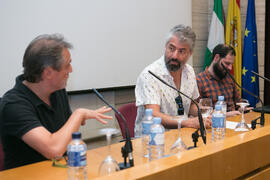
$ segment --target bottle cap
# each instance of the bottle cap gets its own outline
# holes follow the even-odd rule
[[[152,116],[153,110],[151,109],[145,109],[145,115],[148,116]]]
[[[221,110],[222,108],[222,106],[217,104],[216,106],[215,104],[215,110]]]
[[[153,119],[153,123],[156,124],[160,124],[161,122],[161,118],[159,117],[154,117]]]
[[[72,134],[72,139],[80,139],[81,137],[81,133],[79,132],[75,132],[73,133]]]
[[[224,96],[218,96],[218,101],[224,101]]]

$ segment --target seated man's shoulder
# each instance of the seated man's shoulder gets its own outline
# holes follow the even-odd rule
[[[202,79],[201,78],[206,75],[206,71],[202,71],[196,75],[197,80],[198,79]]]
[[[195,77],[196,75],[194,69],[191,65],[187,64],[186,63],[184,70],[185,73],[189,74],[189,76]]]
[[[148,72],[150,71],[158,75],[160,75],[160,73],[162,70],[162,65],[161,67],[160,62],[156,61],[151,64],[145,67],[141,73],[140,72],[140,76],[147,77],[151,77],[151,74]]]
[[[193,67],[189,64],[187,63],[185,64],[186,68],[193,70]]]
[[[15,110],[19,108],[21,109],[23,107],[33,107],[33,104],[26,95],[19,93],[13,90],[11,90],[4,94],[4,95],[1,100],[0,105],[0,111],[3,111],[4,109],[8,111],[13,110]]]
[[[194,68],[189,64],[185,64],[185,68],[186,68],[188,72],[190,72],[194,73]]]
[[[12,90],[7,91],[2,98],[1,102],[2,101],[6,103],[10,102],[11,103],[13,102],[26,100],[26,96],[20,92],[14,89],[10,89]]]
[[[201,72],[199,72],[196,76],[197,78],[202,76],[203,75],[203,71]]]

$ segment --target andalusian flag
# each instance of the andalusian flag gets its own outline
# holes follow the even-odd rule
[[[226,29],[225,40],[226,44],[228,44],[235,48],[236,54],[236,55],[233,67],[234,75],[234,76],[238,84],[241,85],[241,76],[242,62],[242,58],[241,39],[241,27],[240,8],[240,0],[229,0],[228,10],[227,15]]]
[[[251,71],[257,72],[258,74],[258,66],[257,45],[257,34],[256,25],[255,8],[255,4],[254,0],[249,0],[248,3],[247,15],[246,22],[243,53],[242,72],[242,86],[251,92],[259,96],[259,84],[258,77],[251,73]],[[242,91],[242,97],[248,100],[251,106],[255,107],[258,102],[258,99],[257,99],[252,96],[251,96],[244,91]]]
[[[215,46],[219,44],[224,44],[224,30],[223,11],[222,0],[214,0],[214,6],[211,23],[209,33],[207,48],[206,50],[204,62],[204,69],[210,65],[212,60],[211,58],[212,52]]]

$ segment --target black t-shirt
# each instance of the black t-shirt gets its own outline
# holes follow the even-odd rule
[[[21,82],[24,80],[22,75],[16,78],[16,84],[13,89],[9,90],[3,97],[1,101],[0,110],[0,131],[2,140],[3,148],[5,154],[4,165],[4,169],[8,169],[32,163],[41,161],[46,160],[46,158],[22,141],[22,136],[32,129],[38,127],[42,126],[48,130],[49,132],[53,133],[60,129],[65,123],[71,115],[71,110],[68,101],[67,95],[65,89],[54,92],[50,97],[51,106],[49,106],[45,103],[35,94]]]

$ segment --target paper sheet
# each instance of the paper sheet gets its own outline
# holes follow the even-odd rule
[[[231,129],[235,129],[236,126],[238,122],[226,121],[226,128]],[[247,124],[249,128],[251,128],[251,124]]]

